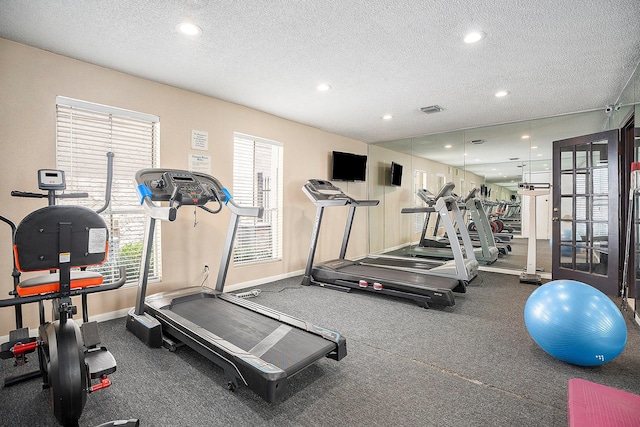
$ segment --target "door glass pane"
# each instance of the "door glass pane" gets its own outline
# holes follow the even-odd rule
[[[608,179],[608,170],[605,168],[597,168],[592,170],[592,186],[594,194],[609,194]]]
[[[560,218],[564,220],[568,220],[572,219],[574,215],[573,212],[573,197],[569,196],[570,197],[561,197]],[[562,229],[564,230],[564,226]],[[569,228],[570,230],[570,223]]]
[[[561,229],[561,232],[560,237],[561,243],[572,243],[573,239],[572,232],[572,222],[570,221],[561,221],[560,225]]]
[[[608,267],[608,252],[606,248],[607,244],[607,241],[601,241],[599,247],[597,247],[593,250],[592,271],[597,274],[606,275]]]
[[[575,242],[583,242],[587,241],[588,236],[587,231],[587,223],[583,222],[578,222],[580,223],[576,223],[576,235]]]
[[[588,263],[590,253],[590,249],[579,248],[576,252],[576,265],[575,269],[581,271],[589,271],[589,261]]]
[[[584,220],[588,219],[587,213],[588,203],[588,197],[582,196],[575,197],[576,202],[575,209],[575,220]]]
[[[608,221],[608,196],[593,196],[592,199],[593,204],[592,211],[592,219],[595,221]]]
[[[594,167],[602,166],[606,167],[608,160],[608,140],[601,140],[603,141],[592,142],[592,151],[593,163],[592,163]]]
[[[575,193],[578,194],[586,194],[587,192],[587,185],[589,174],[588,170],[583,170],[581,171],[576,173],[576,186]]]
[[[575,167],[576,169],[585,168],[589,166],[588,161],[588,155],[590,144],[576,145],[576,156]]]
[[[574,194],[573,183],[573,172],[571,171],[568,173],[562,173],[561,176],[561,195],[572,195]]]
[[[564,170],[573,170],[573,146],[569,146],[565,147],[561,147],[560,149],[561,159],[561,169]]]
[[[561,245],[560,248],[560,253],[561,257],[560,262],[561,266],[567,268],[573,268],[572,260],[573,254],[573,247],[568,245]]]

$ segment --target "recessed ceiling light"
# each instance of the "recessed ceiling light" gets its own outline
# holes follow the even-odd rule
[[[197,35],[202,34],[202,28],[192,23],[188,22],[184,22],[179,24],[178,24],[176,28],[180,32],[186,35],[194,36]]]
[[[486,35],[487,34],[481,31],[475,31],[467,34],[464,38],[464,42],[470,44],[475,43],[485,38]]]
[[[389,114],[385,115],[383,115],[382,118],[384,120],[389,120],[393,119],[393,116]]]
[[[522,134],[521,139],[529,139],[530,137],[530,135],[525,135],[527,134],[523,135]]]
[[[448,144],[443,147],[449,149],[452,148],[452,145],[450,144]]]
[[[331,89],[331,86],[328,84],[324,83],[316,85],[316,90],[322,92],[323,92],[327,91]]]
[[[510,93],[507,91],[502,90],[495,93],[495,97],[499,97],[498,98],[507,96]]]
[[[531,149],[536,149],[539,147],[537,146],[531,146]]]

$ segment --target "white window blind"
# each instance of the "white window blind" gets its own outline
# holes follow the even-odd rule
[[[109,229],[109,253],[106,264],[91,269],[100,271],[105,277],[105,282],[117,278],[119,266],[126,266],[127,283],[137,283],[146,221],[146,216],[138,201],[134,185],[134,177],[137,170],[158,166],[159,160],[159,118],[155,116],[57,96],[56,103],[56,158],[57,168],[65,171],[67,192],[87,192],[90,197],[81,199],[61,199],[59,203],[82,205],[96,210],[102,207],[104,202],[107,172],[107,152],[114,152],[111,204],[102,214]],[[160,227],[156,227],[149,280],[161,278]]]
[[[278,260],[282,257],[282,204],[283,180],[282,176],[283,152],[282,144],[272,141],[237,133],[234,133],[234,156],[233,179],[234,198],[239,204],[247,206],[260,206],[264,208],[263,218],[241,218],[237,233],[233,259],[235,265]]]

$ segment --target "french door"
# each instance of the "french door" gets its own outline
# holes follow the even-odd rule
[[[619,237],[620,220],[619,215],[618,150],[619,130],[614,130],[553,142],[553,205],[552,238],[552,279],[566,279],[577,280],[593,286],[609,295],[618,295]]]

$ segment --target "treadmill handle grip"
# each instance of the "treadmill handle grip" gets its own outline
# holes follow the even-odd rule
[[[156,205],[151,201],[150,197],[144,197],[141,202],[142,206],[150,217],[157,220],[166,221],[175,221],[177,214],[177,208],[170,206],[165,207]]]

